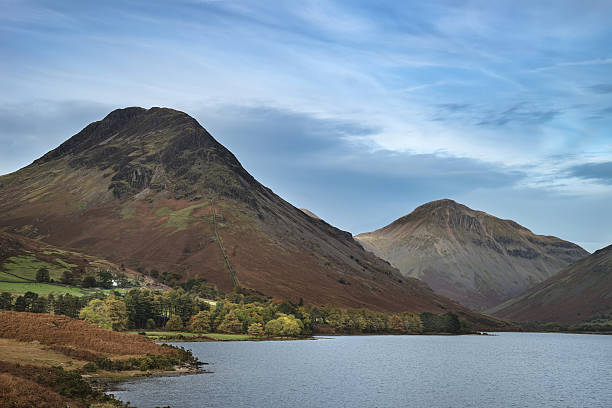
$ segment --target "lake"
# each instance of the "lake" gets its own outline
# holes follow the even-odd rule
[[[176,407],[473,407],[612,407],[612,336],[595,335],[532,333],[499,333],[494,336],[340,336],[308,341],[214,342],[179,344],[192,350],[200,360],[210,363],[206,368],[214,373],[176,377],[150,378],[122,384],[122,391],[112,392],[118,398],[141,408],[170,405]]]

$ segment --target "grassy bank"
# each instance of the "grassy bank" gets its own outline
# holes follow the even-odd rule
[[[155,341],[170,341],[174,342],[189,341],[248,341],[271,340],[288,340],[309,338],[311,337],[289,337],[267,336],[253,336],[246,334],[214,333],[197,333],[181,331],[129,331],[128,333],[143,335]]]
[[[199,372],[199,362],[186,350],[165,345],[159,345],[144,336],[134,334],[114,332],[65,316],[6,311],[0,311],[0,406],[23,407],[50,407],[123,406],[119,402],[105,395],[98,387],[110,381],[123,380],[131,377]]]

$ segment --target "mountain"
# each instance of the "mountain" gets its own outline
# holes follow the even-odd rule
[[[482,317],[435,293],[422,282],[401,276],[396,269],[367,251],[348,233],[310,216],[288,203],[258,182],[242,167],[234,155],[219,143],[194,119],[182,112],[164,108],[134,108],[115,110],[102,120],[89,125],[58,147],[19,171],[0,177],[0,229],[107,259],[134,269],[164,272],[182,279],[200,277],[224,291],[249,290],[263,295],[316,304],[333,304],[343,307],[359,307],[389,311],[428,311],[439,313],[454,311],[464,316]]]
[[[411,213],[376,231],[359,235],[355,237],[366,248],[398,268],[404,276],[420,278],[436,292],[477,310],[483,310],[501,303],[554,275],[564,267],[589,254],[585,250],[574,244],[555,237],[537,235],[513,221],[500,219],[480,211],[476,211],[449,199],[445,199],[428,203],[417,208]]]
[[[304,208],[300,208],[300,210],[309,216],[316,219],[320,220],[322,219],[315,214],[309,210]]]
[[[612,314],[612,245],[601,249],[569,266],[558,274],[534,287],[525,293],[500,305],[491,311],[499,316],[517,321],[528,321],[572,323],[587,321],[600,316]]]

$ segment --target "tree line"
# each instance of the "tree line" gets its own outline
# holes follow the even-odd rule
[[[68,294],[44,297],[31,292],[16,297],[6,292],[0,293],[0,309],[41,313],[55,313],[80,318],[110,329],[119,330],[132,329],[186,331],[198,333],[218,332],[225,333],[242,333],[254,336],[270,335],[275,336],[296,336],[323,333],[351,334],[356,333],[382,333],[409,334],[441,332],[446,333],[459,333],[462,329],[457,315],[450,313],[439,315],[427,312],[421,313],[389,313],[360,309],[341,309],[332,305],[322,306],[304,305],[301,300],[297,303],[267,299],[257,296],[232,293],[220,296],[215,301],[203,298],[182,288],[165,291],[134,288],[125,293],[113,292],[108,297],[102,294],[86,297],[76,297]]]

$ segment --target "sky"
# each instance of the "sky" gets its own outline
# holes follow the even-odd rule
[[[115,108],[164,106],[182,110],[196,118],[215,138],[231,150],[251,174],[295,206],[311,210],[330,223],[355,234],[380,228],[424,203],[446,197],[502,218],[513,219],[538,234],[553,235],[575,242],[591,252],[612,243],[612,4],[608,1],[354,1],[158,1],[152,0],[58,1],[0,0],[0,175],[18,170]]]

